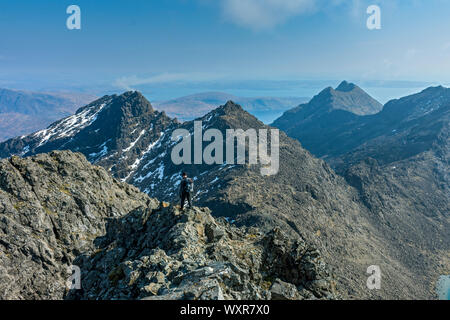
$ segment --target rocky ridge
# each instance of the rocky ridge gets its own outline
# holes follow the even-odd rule
[[[300,236],[314,247],[319,249],[326,264],[332,268],[341,291],[345,297],[358,299],[369,298],[419,298],[426,299],[435,297],[431,282],[437,278],[439,270],[447,268],[448,262],[440,263],[440,257],[446,246],[444,241],[438,246],[436,241],[416,242],[425,239],[427,230],[448,230],[446,220],[442,219],[429,228],[424,226],[423,232],[416,232],[419,236],[410,237],[411,226],[418,221],[425,225],[431,224],[424,219],[409,219],[408,211],[400,210],[389,212],[389,206],[383,211],[377,210],[383,206],[370,206],[359,185],[338,175],[322,160],[315,158],[296,141],[280,132],[280,169],[278,175],[265,177],[260,174],[261,165],[240,165],[229,163],[206,165],[175,165],[171,159],[171,151],[176,142],[171,140],[173,130],[181,128],[193,133],[194,122],[177,123],[169,120],[163,132],[158,126],[146,131],[137,141],[132,139],[122,140],[122,147],[108,150],[109,155],[101,155],[97,158],[88,158],[92,162],[102,165],[117,177],[134,185],[149,195],[163,201],[178,202],[178,189],[181,171],[187,171],[195,180],[195,204],[211,208],[213,216],[225,218],[237,226],[256,226],[266,233],[278,226],[290,236]],[[202,121],[203,129],[216,128],[223,133],[228,129],[270,129],[235,103],[229,102],[198,119]],[[114,98],[114,110],[134,110],[153,115],[147,102],[135,91]],[[369,265],[378,265],[382,268],[385,279],[390,285],[376,291],[368,291],[366,270]],[[93,132],[106,123],[114,123],[114,118],[122,113],[111,112],[108,117],[98,117],[81,131]],[[122,167],[118,172],[108,164],[110,154]],[[397,193],[379,198],[389,200],[386,204],[396,204]],[[16,139],[10,144],[0,144],[0,150],[20,144],[23,139]],[[98,138],[98,144],[109,139],[105,135],[111,131],[106,129]],[[122,157],[116,158],[122,148],[134,150]],[[97,104],[86,108],[81,112],[95,112]],[[52,143],[44,143],[46,149],[51,151]],[[74,143],[69,146],[75,151],[79,146]],[[378,217],[394,217],[387,222]],[[376,202],[378,194],[374,193],[372,199]],[[388,186],[384,191],[397,190]],[[132,133],[134,129],[130,131],[124,127],[124,132]],[[133,158],[127,159],[128,154],[133,154]],[[140,119],[137,114],[133,121]],[[400,232],[404,227],[408,232]],[[30,153],[43,149],[36,149]]]
[[[106,235],[96,240],[97,249],[94,255],[84,255],[75,259],[74,264],[82,266],[83,290],[68,294],[68,299],[152,299],[215,300],[232,299],[236,300],[273,299],[337,299],[335,283],[332,279],[318,251],[310,247],[299,237],[289,238],[276,228],[266,234],[255,228],[237,228],[222,219],[214,219],[207,208],[194,208],[181,211],[172,206],[161,206],[154,211],[137,210],[126,216],[112,221],[108,226]],[[113,267],[105,272],[104,265]]]
[[[435,283],[440,274],[448,274],[450,269],[450,177],[449,170],[450,148],[449,140],[450,118],[450,89],[440,86],[428,88],[416,94],[389,101],[380,112],[374,115],[358,116],[352,115],[350,120],[331,125],[320,118],[314,119],[308,124],[314,129],[320,128],[321,134],[317,135],[315,143],[309,150],[326,160],[358,193],[357,198],[370,212],[368,218],[370,222],[384,238],[397,249],[393,252],[395,260],[416,270],[427,270],[417,277],[422,281]],[[288,131],[289,135],[298,139],[304,145],[310,143],[306,127],[298,127],[292,131]]]
[[[333,280],[318,251],[304,242],[300,237],[288,238],[277,229],[264,233],[255,228],[236,228],[224,220],[213,218],[207,208],[196,208],[182,212],[174,207],[151,198],[129,185],[112,178],[103,168],[91,165],[81,154],[68,151],[56,151],[27,158],[14,157],[0,161],[0,299],[136,299],[149,297],[160,299],[317,299],[334,299],[339,297]],[[72,265],[80,266],[82,290],[68,290],[67,279]]]

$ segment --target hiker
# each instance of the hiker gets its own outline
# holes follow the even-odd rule
[[[186,198],[188,201],[189,208],[192,208],[191,199],[191,193],[193,193],[193,180],[189,178],[188,177],[186,172],[182,172],[182,179],[180,185],[181,208],[182,211],[183,209]]]

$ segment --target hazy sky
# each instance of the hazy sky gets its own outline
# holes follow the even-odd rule
[[[116,1],[84,0],[0,0],[0,86],[52,86],[69,83],[75,86],[86,87],[96,85],[113,86],[123,90],[140,86],[162,86],[177,82],[237,80],[353,79],[364,80],[408,80],[450,83],[450,0],[231,0],[125,0]],[[81,30],[68,30],[66,26],[66,7],[76,3],[81,9]],[[367,6],[377,4],[381,9],[381,30],[367,30]]]

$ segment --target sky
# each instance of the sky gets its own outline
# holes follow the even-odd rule
[[[157,100],[208,90],[247,95],[281,95],[300,96],[311,95],[323,84],[336,85],[344,79],[364,84],[385,100],[430,84],[450,84],[450,1],[444,0],[145,0],[39,0],[0,0],[0,87],[35,90],[80,90],[95,93],[140,89],[146,91]],[[66,12],[68,5],[77,5],[81,10],[81,30],[69,30],[65,24],[69,16]],[[369,16],[366,9],[371,5],[378,5],[381,10],[381,30],[368,30],[366,22]]]

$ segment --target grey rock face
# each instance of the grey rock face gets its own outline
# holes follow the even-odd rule
[[[291,284],[284,282],[279,279],[276,279],[274,283],[272,285],[270,289],[270,292],[273,300],[295,300],[301,297],[296,287]]]
[[[288,238],[277,229],[265,234],[257,229],[236,228],[224,220],[212,218],[209,210],[196,208],[183,212],[152,199],[131,186],[113,179],[103,168],[93,166],[80,154],[67,151],[56,151],[27,158],[14,157],[0,161],[0,299],[190,299],[271,299],[270,289],[273,279],[279,278],[288,283],[298,291],[306,290],[310,297],[329,299],[338,298],[333,279],[317,251],[300,238]],[[68,269],[72,264],[81,268],[81,290],[68,289],[67,280],[71,273]],[[302,298],[308,295],[297,293],[294,298]]]
[[[381,111],[383,106],[360,88],[354,84],[344,81],[335,89],[330,87],[323,90],[309,102],[298,106],[286,112],[272,123],[272,126],[279,128],[284,131],[291,137],[299,140],[305,148],[317,156],[320,157],[340,151],[349,145],[348,137],[343,134],[343,131],[349,128],[357,127],[358,121],[361,117],[371,118],[375,114]]]
[[[92,166],[82,155],[69,152],[54,152],[25,159],[15,157],[0,162],[0,299],[61,299],[66,291],[66,281],[70,275],[68,269],[72,264],[73,259],[82,253],[90,252],[94,249],[93,240],[104,233],[107,218],[119,217],[142,206],[151,207],[155,202],[131,186],[117,182],[102,168]]]
[[[308,150],[327,161],[334,170],[345,178],[347,183],[357,190],[356,200],[369,210],[368,223],[376,229],[375,234],[381,235],[386,242],[394,261],[401,265],[408,266],[408,272],[416,278],[414,286],[419,289],[415,297],[431,298],[436,296],[432,290],[433,282],[442,274],[447,274],[450,269],[450,178],[449,172],[450,146],[450,89],[439,86],[428,88],[419,93],[389,101],[380,112],[374,115],[359,116],[341,112],[342,117],[333,116],[333,118],[315,117],[301,118],[302,112],[306,111],[300,108],[294,109],[274,123],[289,134],[288,135],[299,140]]]
[[[160,207],[150,212],[143,210],[137,210],[122,218],[114,220],[108,225],[106,235],[96,240],[97,249],[95,258],[85,255],[79,257],[73,262],[82,268],[82,290],[74,290],[68,295],[68,299],[179,299],[212,300],[235,299],[270,299],[274,280],[281,278],[289,285],[290,299],[318,298],[325,299],[336,299],[338,295],[334,287],[334,282],[318,252],[309,246],[301,238],[289,239],[277,228],[266,234],[254,228],[236,228],[221,219],[214,219],[207,208],[195,208],[181,212],[175,207]],[[207,230],[216,230],[220,237],[212,238]],[[303,290],[309,294],[300,294],[300,290]]]

